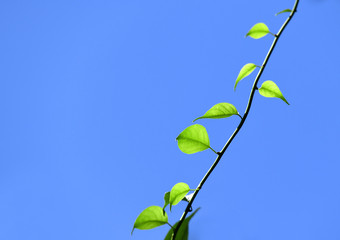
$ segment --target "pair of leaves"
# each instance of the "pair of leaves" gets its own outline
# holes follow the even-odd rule
[[[288,101],[284,98],[280,90],[276,84],[272,81],[265,81],[259,90],[259,92],[262,96],[267,97],[274,97],[282,99],[285,102],[289,105]],[[251,74],[255,69],[258,66],[252,63],[247,63],[249,64],[244,65],[241,70],[237,78],[235,83],[234,90],[236,90],[236,87],[239,81]]]
[[[200,208],[199,208],[195,210],[190,216],[185,219],[184,220],[181,225],[177,232],[176,237],[176,239],[173,239],[174,240],[188,240],[189,230],[189,223],[192,218],[197,213]],[[178,224],[178,221],[169,231],[166,236],[164,240],[172,240],[172,237],[173,233],[173,228],[176,228]]]
[[[173,187],[170,192],[166,192],[164,196],[164,201],[163,212],[166,207],[166,206],[170,204],[170,212],[172,207],[172,206],[177,205],[180,201],[184,199],[187,194],[190,190],[190,188],[187,183],[180,182],[173,186]]]
[[[285,99],[278,86],[272,81],[265,81],[262,85],[260,89],[258,89],[260,94],[265,97],[273,98],[273,97],[282,99],[285,102],[289,105],[288,101]]]
[[[168,223],[168,215],[164,210],[166,206],[170,204],[170,210],[173,205],[177,205],[180,201],[184,199],[187,194],[190,190],[190,187],[185,183],[181,182],[174,185],[170,192],[165,193],[164,198],[165,203],[163,209],[159,206],[151,206],[142,211],[139,215],[135,221],[131,234],[132,234],[135,228],[143,230],[151,229]]]
[[[195,124],[188,127],[180,133],[176,139],[178,143],[178,146],[183,153],[192,154],[198,152],[203,151],[209,148],[215,152],[210,146],[210,142],[208,134],[204,126],[197,124]],[[203,119],[207,118],[214,119],[226,118],[235,115],[239,115],[238,111],[232,104],[228,103],[220,103],[215,105],[210,109],[202,116],[193,120],[195,121],[199,119]]]
[[[274,97],[282,99],[285,102],[289,105],[288,101],[283,97],[283,95],[277,85],[272,81],[265,81],[259,90],[259,92],[262,96],[267,97]],[[237,78],[235,83],[234,90],[236,90],[236,87],[239,81],[251,74],[255,69],[258,66],[252,63],[247,63],[249,64],[244,65],[241,70]],[[289,10],[288,8],[287,11]]]

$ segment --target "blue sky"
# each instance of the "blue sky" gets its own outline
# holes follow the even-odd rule
[[[251,26],[258,22],[265,22],[272,32],[277,32],[287,15],[273,16],[277,12],[293,6],[294,1],[192,1],[117,0],[113,1],[23,1],[11,0],[0,3],[0,111],[0,239],[10,240],[111,239],[162,239],[168,230],[168,225],[149,231],[137,230],[130,236],[134,220],[143,209],[151,205],[163,205],[163,193],[179,182],[186,182],[194,189],[215,158],[211,151],[188,155],[181,153],[175,140],[178,134],[213,105],[220,102],[231,102],[243,114],[255,74],[241,81],[235,93],[232,89],[240,67],[249,62],[261,64],[273,39],[270,35],[258,40],[243,37]],[[340,154],[339,150],[340,122],[339,104],[340,0],[306,0],[301,2],[297,13],[283,34],[262,76],[261,83],[266,80],[275,81],[291,105],[287,105],[279,99],[269,99],[256,94],[252,109],[244,126],[219,165],[196,199],[193,208],[202,207],[190,224],[190,240],[220,239],[237,240],[302,240],[340,240]],[[240,120],[236,117],[225,119],[199,121],[207,128],[213,148],[220,150]],[[185,206],[180,203],[169,216],[170,223],[176,222]]]

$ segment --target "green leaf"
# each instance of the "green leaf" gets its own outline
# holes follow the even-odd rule
[[[246,37],[249,36],[255,39],[258,39],[263,37],[269,33],[271,33],[266,25],[267,24],[261,23],[257,23],[252,27],[246,35]]]
[[[284,98],[280,90],[276,84],[272,81],[265,81],[262,85],[260,89],[259,88],[259,92],[262,96],[271,98],[273,97],[282,99],[285,102],[289,105],[288,101]]]
[[[234,87],[234,91],[235,91],[238,83],[240,81],[244,78],[251,74],[255,69],[258,66],[252,63],[247,63],[249,64],[244,65],[240,71],[236,80]]]
[[[143,210],[140,214],[135,221],[131,234],[132,234],[135,228],[143,230],[150,229],[163,225],[168,223],[168,217],[166,213],[164,215],[162,207],[156,206],[151,206]]]
[[[176,236],[176,240],[188,240],[189,230],[189,223],[192,218],[197,213],[200,208],[199,208],[195,210],[190,216],[185,219],[184,220],[177,232]],[[164,240],[171,240],[171,239],[173,232],[173,228],[171,228],[167,234]],[[178,222],[172,227],[176,228],[178,224]]]
[[[194,122],[199,119],[209,118],[214,119],[226,118],[231,116],[234,115],[238,115],[238,112],[236,108],[232,104],[226,103],[220,103],[215,105],[205,113],[202,117],[197,118],[192,122]]]
[[[170,205],[170,210],[173,205],[177,205],[186,195],[190,190],[188,184],[181,182],[173,186],[173,188],[171,189],[169,201]]]
[[[192,154],[198,152],[203,151],[209,148],[210,148],[210,143],[207,131],[206,130],[202,125],[196,124],[188,127],[180,133],[178,137],[176,139],[178,143],[178,147],[179,147],[181,151],[187,154]]]
[[[164,201],[163,212],[168,204],[169,206],[170,193],[171,192],[166,192],[164,195]]]
[[[287,9],[283,10],[275,14],[275,16],[279,15],[279,14],[288,12],[292,12],[292,10],[290,9]]]

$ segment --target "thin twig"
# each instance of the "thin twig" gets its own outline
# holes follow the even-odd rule
[[[173,230],[174,228],[168,221],[167,223]]]
[[[275,47],[277,42],[283,31],[290,21],[296,12],[299,1],[300,0],[296,0],[293,8],[289,16],[284,23],[276,35],[269,50],[257,75],[254,81],[253,85],[245,112],[239,124],[231,136],[228,140],[223,148],[219,153],[215,161],[202,179],[187,206],[178,223],[174,230],[172,237],[173,240],[175,239],[177,234],[178,230],[189,212],[194,201],[198,193],[223,156],[225,152],[239,131],[242,127],[250,111],[255,91],[256,91],[258,82]]]

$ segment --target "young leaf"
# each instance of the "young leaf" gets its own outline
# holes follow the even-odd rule
[[[178,146],[182,152],[189,154],[191,154],[205,150],[209,148],[210,148],[210,143],[207,131],[206,130],[202,125],[196,124],[188,127],[180,133],[178,137],[176,139],[178,143]]]
[[[255,39],[258,39],[263,37],[269,33],[271,33],[266,25],[267,24],[261,23],[257,23],[252,27],[246,35],[246,37],[249,36]]]
[[[177,205],[185,196],[190,190],[189,186],[185,183],[181,182],[173,186],[173,188],[171,189],[169,201],[170,205],[170,211],[173,205]]]
[[[236,87],[239,81],[240,81],[244,78],[251,74],[255,69],[257,67],[256,65],[252,63],[247,63],[249,64],[244,65],[240,71],[236,80],[234,87],[234,92],[236,89]]]
[[[171,192],[166,192],[164,196],[164,201],[163,212],[168,204],[169,206],[170,193]]]
[[[275,14],[275,16],[279,15],[279,14],[288,12],[292,12],[292,10],[290,9],[287,9],[283,10]]]
[[[214,119],[226,118],[231,116],[234,115],[238,115],[238,112],[236,108],[232,104],[226,103],[220,103],[215,105],[210,109],[201,117],[196,118],[193,122],[194,122],[199,119],[209,118]]]
[[[289,105],[289,104],[285,98],[283,96],[280,90],[276,84],[272,81],[265,81],[262,85],[260,89],[259,88],[259,92],[262,96],[266,97],[270,97],[270,98],[274,97],[282,99],[285,102]]]
[[[185,219],[184,220],[177,232],[176,236],[176,240],[188,240],[189,230],[189,223],[192,218],[197,213],[200,208],[199,208],[195,210],[190,216]],[[178,224],[178,221],[168,232],[164,240],[171,240],[171,239],[173,232],[173,228],[176,228]],[[174,238],[173,240],[175,240]]]
[[[140,214],[135,221],[131,234],[132,234],[135,228],[143,230],[150,229],[163,225],[168,223],[168,217],[166,213],[167,212],[163,213],[163,209],[161,207],[157,206],[151,206],[143,210]]]

